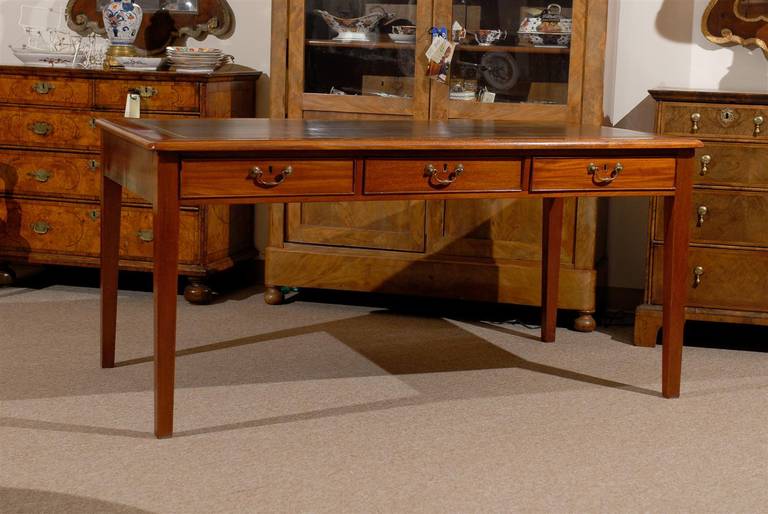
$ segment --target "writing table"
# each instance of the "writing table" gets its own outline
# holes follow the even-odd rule
[[[688,274],[687,251],[692,193],[693,155],[700,142],[685,138],[670,138],[604,127],[462,120],[443,122],[385,121],[321,121],[242,119],[238,120],[98,120],[102,132],[101,267],[101,367],[114,367],[121,198],[123,186],[154,204],[154,327],[155,435],[160,438],[172,436],[176,335],[176,306],[180,207],[185,205],[328,201],[370,201],[413,199],[541,198],[544,204],[543,219],[541,299],[542,305],[541,340],[551,343],[555,338],[560,248],[564,198],[571,196],[665,196],[665,233],[663,323],[662,395],[668,398],[679,397],[684,316]]]

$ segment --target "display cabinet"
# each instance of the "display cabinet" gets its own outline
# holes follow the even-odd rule
[[[602,120],[602,88],[607,0],[570,0],[557,3],[535,0],[496,1],[492,0],[396,0],[381,2],[358,0],[273,0],[272,116],[309,119],[455,119],[584,122],[599,124]],[[527,200],[450,201],[369,202],[272,206],[270,241],[266,254],[267,302],[282,302],[281,286],[325,288],[440,296],[535,305],[539,303],[541,203]],[[575,326],[583,331],[594,329],[597,243],[595,200],[573,200],[567,204],[562,257],[560,307],[581,312]],[[432,28],[445,28],[448,39],[457,43],[448,75],[442,83],[429,76],[427,52],[433,39]],[[331,272],[343,268],[343,275]]]

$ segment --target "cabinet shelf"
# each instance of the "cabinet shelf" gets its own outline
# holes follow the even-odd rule
[[[457,52],[499,52],[516,53],[539,54],[570,54],[570,48],[562,47],[543,47],[521,46],[516,46],[494,45],[488,46],[462,45],[458,45],[455,50]]]
[[[330,39],[312,39],[306,40],[306,45],[312,47],[355,48],[364,49],[415,50],[415,43],[396,43],[383,36],[377,40],[369,41],[342,41]],[[539,54],[559,54],[563,55],[571,53],[569,48],[555,47],[510,46],[500,45],[482,46],[476,45],[459,45],[455,48],[457,52],[499,52],[516,53]]]
[[[374,49],[412,50],[416,47],[415,43],[396,43],[386,38],[382,38],[372,41],[348,41],[312,39],[306,41],[307,46],[318,47],[351,48]]]

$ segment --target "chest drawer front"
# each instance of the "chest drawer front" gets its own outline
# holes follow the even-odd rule
[[[90,257],[98,257],[100,246],[100,213],[98,205],[94,204],[7,199],[0,198],[0,250],[24,255],[29,253],[48,254],[61,254]],[[120,256],[124,258],[151,260],[153,254],[152,209],[124,207],[121,222]],[[182,211],[180,221],[180,262],[195,263],[199,252],[199,218],[196,211]]]
[[[697,163],[697,172],[694,176],[695,183],[705,185],[717,185],[739,187],[768,188],[768,144],[711,143],[707,142],[704,148],[697,149],[696,153]]]
[[[687,306],[729,309],[738,309],[768,312],[768,252],[755,250],[732,250],[692,247],[689,252],[688,266],[689,274]],[[663,293],[663,245],[654,245],[653,252],[654,275],[652,286],[652,303],[662,304]]]
[[[659,158],[620,157],[611,159],[599,158],[594,159],[582,158],[543,158],[534,160],[531,182],[531,191],[538,192],[609,190],[624,191],[663,190],[674,190],[676,163],[675,158]]]
[[[97,199],[100,194],[100,165],[98,154],[90,155],[44,152],[0,151],[0,192],[19,195],[59,196],[77,198]]]
[[[45,105],[59,107],[90,108],[93,95],[91,81],[82,79],[70,79],[47,77],[27,77],[10,75],[12,76],[0,76],[0,103],[10,103],[26,105]]]
[[[0,125],[9,129],[0,131],[0,144],[8,144],[28,147],[45,148],[87,149],[98,150],[99,142],[99,133],[95,126],[95,120],[89,112],[67,112],[50,109],[24,109],[4,107],[0,107]]]
[[[369,194],[380,194],[450,192],[497,191],[521,191],[522,161],[518,159],[494,160],[473,160],[449,161],[437,159],[433,160],[415,160],[371,159],[365,162],[364,193]]]
[[[210,161],[202,160],[186,160],[182,163],[181,184],[181,198],[259,197],[280,196],[287,195],[312,196],[352,194],[354,181],[354,162],[350,160],[316,160],[300,161],[278,160],[234,160],[223,165],[220,161]]]
[[[662,108],[661,119],[661,132],[668,135],[688,135],[700,138],[741,139],[768,140],[768,106],[735,106],[724,104],[705,104],[665,103]]]
[[[95,89],[95,108],[124,111],[127,96],[130,91],[140,95],[141,108],[143,111],[199,112],[199,89],[197,83],[181,82],[177,83],[171,82],[149,82],[125,80],[117,81],[101,80],[96,82]]]
[[[768,193],[755,193],[709,190],[694,190],[693,203],[690,219],[691,231],[691,241],[697,243],[764,247],[768,248]],[[663,202],[656,202],[656,216],[655,239],[664,240],[663,214]]]

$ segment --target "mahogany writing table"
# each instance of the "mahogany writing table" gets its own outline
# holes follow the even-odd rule
[[[542,341],[554,342],[564,197],[573,196],[665,196],[665,220],[662,393],[666,398],[679,397],[686,284],[694,150],[702,144],[696,140],[664,137],[603,127],[482,121],[417,122],[411,121],[319,121],[244,119],[240,120],[145,120],[97,121],[102,130],[101,319],[101,367],[114,367],[121,198],[123,186],[152,202],[154,211],[154,319],[155,433],[158,438],[172,436],[176,334],[176,296],[179,244],[179,209],[184,205],[280,202],[470,199],[540,197],[544,201],[542,259]]]

